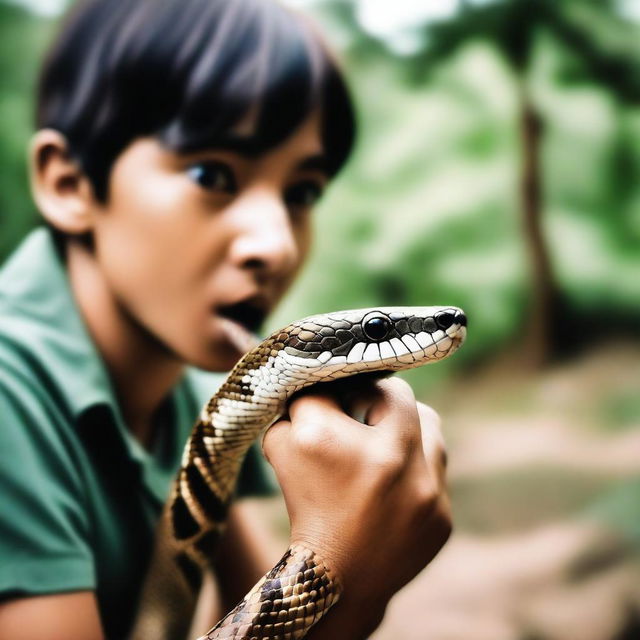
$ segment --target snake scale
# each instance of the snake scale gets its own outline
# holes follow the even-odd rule
[[[169,551],[187,578],[197,580],[198,568],[210,563],[232,499],[241,463],[252,442],[282,415],[290,397],[304,387],[367,372],[394,372],[441,360],[455,351],[466,337],[466,318],[462,310],[452,307],[396,307],[343,311],[308,317],[272,334],[243,357],[202,411],[189,439],[165,515]],[[283,640],[302,638],[339,598],[341,590],[339,577],[311,549],[295,546],[288,549],[282,559],[263,577],[234,609],[199,640],[250,640],[267,638]]]

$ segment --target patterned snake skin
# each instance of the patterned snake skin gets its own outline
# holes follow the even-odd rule
[[[198,566],[210,564],[232,499],[241,463],[251,443],[284,412],[288,399],[303,387],[366,372],[392,372],[415,367],[445,358],[458,348],[466,336],[466,317],[460,309],[449,307],[400,307],[344,311],[306,318],[274,333],[239,361],[219,390],[204,408],[187,444],[167,512],[170,551],[188,579],[199,574]],[[255,585],[242,602],[201,639],[249,640],[267,638],[286,640],[303,637],[338,599],[341,590],[339,580],[311,549],[296,546],[289,549],[277,565]]]

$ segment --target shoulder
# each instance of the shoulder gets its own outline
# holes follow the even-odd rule
[[[72,419],[63,406],[40,381],[34,372],[14,354],[7,355],[6,349],[0,346],[0,448],[3,460],[0,475],[6,480],[11,477],[21,483],[29,483],[34,487],[42,482],[62,484],[78,495],[83,495],[82,481],[77,471],[76,457],[81,444]]]
[[[50,234],[43,228],[30,234],[0,269],[0,384],[17,398],[30,393],[35,408],[45,405],[49,409],[62,414],[70,421],[94,402],[111,400],[109,379],[75,302],[63,260],[58,254]]]
[[[13,313],[11,309],[3,308],[3,303],[0,299],[0,401],[5,405],[4,409],[11,407],[22,412],[24,418],[42,419],[47,416],[71,419],[71,415],[61,397],[56,391],[60,383],[56,376],[55,368],[41,352],[38,347],[39,338],[37,329],[30,320]],[[6,424],[7,414],[2,413],[2,419]]]
[[[12,474],[16,477],[26,478],[26,470],[35,485],[44,476],[50,483],[55,478],[70,489],[82,493],[82,482],[77,473],[76,457],[81,445],[75,424],[74,414],[65,394],[60,390],[65,383],[65,377],[57,375],[55,366],[39,346],[43,338],[30,320],[14,313],[0,301],[0,449],[3,453],[3,475]]]

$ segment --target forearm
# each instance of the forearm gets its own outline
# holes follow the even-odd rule
[[[265,511],[281,509],[282,513],[286,513],[280,499],[247,499],[239,501],[231,507],[226,530],[217,553],[215,565],[215,577],[212,573],[206,576],[198,599],[198,603],[189,638],[197,638],[208,630],[229,611],[234,608],[261,577],[275,565],[286,548],[286,541],[277,536],[265,517]]]
[[[287,546],[286,540],[279,538],[274,532],[272,527],[265,517],[264,505],[276,507],[275,502],[280,499],[243,499],[234,504],[230,512],[227,529],[217,554],[216,565],[216,573],[221,594],[222,604],[225,612],[233,608],[266,572],[270,570],[281,557]]]
[[[192,640],[201,636],[215,624],[224,614],[221,602],[220,591],[215,577],[212,572],[206,572],[203,577],[202,586],[199,593],[196,608],[192,619],[190,628],[186,640]]]

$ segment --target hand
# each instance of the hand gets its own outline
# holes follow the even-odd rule
[[[344,593],[333,613],[317,626],[324,630],[317,637],[339,637],[324,627],[339,619],[348,620],[349,629],[343,637],[363,637],[379,624],[388,600],[432,559],[447,540],[451,530],[449,503],[444,486],[445,456],[437,414],[423,404],[417,403],[409,386],[399,378],[377,381],[367,392],[359,393],[355,402],[367,417],[364,425],[345,413],[336,399],[325,395],[305,395],[291,402],[288,420],[282,420],[271,427],[264,439],[265,454],[273,466],[283,491],[291,522],[291,543],[303,544],[320,555],[342,582]]]

